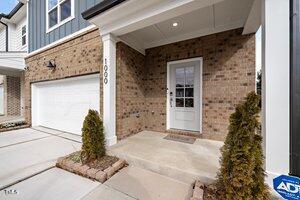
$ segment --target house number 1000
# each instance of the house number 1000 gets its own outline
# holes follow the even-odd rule
[[[104,84],[107,84],[108,82],[108,72],[107,59],[105,59],[104,72]]]

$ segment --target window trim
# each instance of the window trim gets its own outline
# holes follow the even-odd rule
[[[49,0],[46,0],[46,33],[48,33],[56,29],[66,23],[74,19],[75,17],[75,4],[74,0],[70,0],[71,2],[71,15],[67,18],[62,21],[60,21],[60,14],[61,10],[60,7],[62,3],[66,1],[67,0],[57,0],[58,2],[59,3],[50,10],[48,10],[48,8]],[[57,8],[57,12],[58,18],[57,17],[58,22],[57,24],[49,28],[49,15],[50,11],[51,11],[56,8]]]
[[[21,29],[21,44],[22,48],[26,47],[27,45],[27,25],[26,24],[22,26]],[[25,43],[23,46],[23,38],[25,35]],[[25,26],[25,34],[23,34],[23,29]]]

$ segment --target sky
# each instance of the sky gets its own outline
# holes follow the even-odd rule
[[[259,71],[261,69],[262,61],[262,40],[261,35],[262,37],[261,33],[262,35],[261,31],[261,27],[260,27],[256,34],[256,71]]]
[[[0,13],[8,14],[17,4],[18,2],[18,0],[0,0]]]

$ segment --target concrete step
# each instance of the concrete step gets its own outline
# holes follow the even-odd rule
[[[128,195],[134,199],[153,200],[186,200],[190,199],[191,195],[192,189],[191,185],[187,184],[153,172],[143,169],[129,166],[129,167],[123,169],[118,173],[106,182],[104,184],[109,187]]]
[[[109,152],[109,154],[126,160],[130,166],[132,166],[151,171],[159,174],[191,185],[196,181],[194,180],[199,180],[204,183],[208,184],[212,183],[215,179],[215,174],[206,173],[204,172],[200,174],[178,169],[167,165],[163,165],[147,160],[124,153],[114,152]]]
[[[194,144],[190,144],[166,140],[163,138],[167,135],[165,134],[149,131],[144,131],[119,142],[115,145],[109,148],[108,154],[116,156],[125,159],[130,165],[151,171],[191,185],[197,179],[204,183],[209,184],[215,180],[219,165],[219,161],[220,152],[219,150],[223,143],[221,142],[213,141],[202,139],[197,139]]]

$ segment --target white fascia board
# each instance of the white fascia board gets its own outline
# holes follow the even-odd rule
[[[20,71],[25,69],[25,62],[24,58],[26,55],[26,53],[14,52],[1,52],[0,55],[0,69],[5,68],[7,71],[7,69]]]
[[[146,1],[130,0],[103,13],[91,19],[90,22],[94,24],[100,28],[100,34],[103,35],[110,33],[112,33],[117,36],[123,35],[130,32],[170,19],[201,8],[213,5],[224,0],[183,0],[179,1],[169,0],[165,1],[157,0],[148,0]]]
[[[255,0],[252,5],[252,7],[249,14],[245,24],[244,27],[243,34],[245,34],[256,33],[260,26],[262,22],[262,18],[261,14],[262,10],[262,4],[261,0]]]

